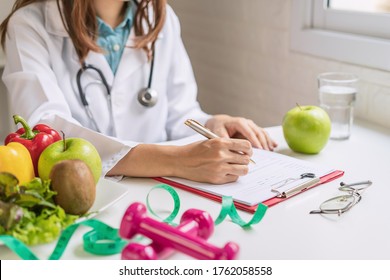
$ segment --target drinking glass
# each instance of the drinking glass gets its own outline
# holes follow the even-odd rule
[[[331,120],[331,130],[330,139],[342,140],[350,138],[352,123],[353,125],[353,111],[358,89],[358,76],[350,73],[334,72],[327,73],[323,73],[318,76],[318,85],[320,106],[327,112]]]

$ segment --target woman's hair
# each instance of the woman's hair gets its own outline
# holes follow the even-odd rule
[[[93,4],[93,0],[56,0],[58,8],[60,12],[63,23],[73,43],[79,58],[82,63],[90,50],[95,51],[101,51],[96,42],[98,34],[98,27],[96,17],[96,12]],[[144,49],[149,59],[151,56],[151,51],[157,38],[158,34],[162,28],[165,20],[166,10],[166,0],[136,0],[137,4],[137,10],[135,15],[134,24],[136,39],[135,48]],[[0,25],[0,41],[3,48],[5,48],[6,35],[9,20],[14,13],[19,9],[32,3],[46,1],[48,0],[16,0],[14,4],[11,12],[5,20]],[[148,13],[151,8],[153,13]],[[150,14],[152,14],[153,18],[150,18]]]

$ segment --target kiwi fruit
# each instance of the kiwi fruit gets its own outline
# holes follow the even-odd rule
[[[57,193],[54,197],[54,202],[58,205],[62,207],[67,214],[82,215],[86,213],[92,206],[96,197],[96,185],[92,171],[84,161],[77,159],[72,159],[68,160],[63,160],[55,164],[52,169],[49,176],[51,180],[51,189]]]

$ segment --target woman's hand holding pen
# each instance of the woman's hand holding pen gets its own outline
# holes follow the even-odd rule
[[[106,175],[122,175],[134,177],[162,177],[166,176],[179,177],[195,181],[217,184],[222,184],[236,181],[239,177],[248,174],[250,161],[255,164],[251,158],[253,153],[252,146],[269,150],[273,150],[276,144],[268,135],[265,130],[261,129],[250,120],[222,115],[218,115],[206,122],[207,128],[195,121],[190,119],[184,123],[209,140],[195,142],[182,146],[178,146],[147,144],[140,144],[132,148]]]
[[[239,177],[247,174],[252,154],[252,147],[249,141],[241,139],[230,139],[217,137],[213,139],[194,142],[183,146],[169,145],[143,144],[139,144],[131,149],[106,175],[111,176],[119,175],[134,177],[164,177],[169,176],[182,178],[200,182],[216,184],[222,184],[236,181]]]
[[[246,140],[237,139],[216,138],[204,141],[200,141],[179,147],[179,154],[177,162],[179,165],[177,171],[178,172],[177,176],[196,181],[213,183],[214,184],[222,184],[235,181],[241,176],[248,174],[248,166],[252,153],[252,148],[250,142]]]
[[[247,139],[254,147],[272,151],[277,147],[277,143],[271,139],[268,133],[262,128],[258,126],[251,120],[239,117],[234,117],[226,115],[215,115],[210,119],[206,122],[205,126],[213,132],[221,137],[232,138]]]
[[[171,146],[147,144],[140,144],[132,148],[128,154],[108,172],[108,175],[122,175],[136,177],[162,177],[166,176],[179,177],[195,181],[217,184],[222,184],[236,181],[239,177],[248,174],[250,161],[255,164],[251,157],[253,153],[252,146],[269,150],[273,150],[277,145],[269,136],[267,132],[253,123],[253,121],[242,118],[232,117],[225,115],[216,115],[207,122],[205,127],[194,120],[189,119],[184,123],[210,140],[196,142],[182,146]]]
[[[185,153],[180,156],[182,169],[183,173],[178,176],[186,178],[196,181],[208,182],[216,184],[221,184],[236,181],[239,177],[247,174],[249,162],[256,163],[251,159],[252,151],[252,146],[272,151],[278,145],[269,136],[265,130],[257,126],[253,121],[242,118],[233,117],[226,115],[216,115],[208,121],[205,126],[190,118],[184,123],[210,140],[198,142],[182,147],[190,153]],[[191,159],[196,161],[187,161]]]

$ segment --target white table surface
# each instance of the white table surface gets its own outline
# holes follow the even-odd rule
[[[349,140],[340,141],[330,140],[325,148],[317,155],[304,155],[291,152],[283,138],[281,127],[268,128],[269,134],[279,142],[278,152],[346,171],[344,176],[334,181],[310,190],[281,203],[269,208],[263,220],[247,231],[227,219],[215,227],[214,233],[208,241],[216,246],[221,247],[229,241],[237,242],[240,247],[239,259],[248,260],[284,260],[288,259],[303,260],[323,260],[346,259],[350,260],[381,259],[390,260],[390,130],[360,121],[356,121]],[[340,182],[356,182],[363,180],[373,180],[373,185],[364,192],[361,202],[341,217],[333,216],[310,215],[309,211],[318,208],[321,202],[340,193],[338,187]],[[141,179],[127,178],[119,183],[127,185],[130,190],[121,200],[95,217],[114,227],[118,228],[124,212],[130,204],[136,201],[145,203],[146,196],[157,182],[151,179]],[[190,208],[202,209],[209,212],[214,219],[220,213],[220,204],[202,197],[177,189],[181,202],[181,207],[177,220],[184,211]],[[61,259],[120,259],[120,255],[98,256],[84,252],[82,245],[82,235],[91,228],[86,227],[77,229]],[[171,200],[166,193],[153,191],[151,201],[154,208],[170,209]],[[55,243],[32,247],[32,251],[41,259],[47,259],[54,248]],[[20,258],[4,246],[0,246],[0,259],[17,259]],[[191,259],[187,256],[176,252],[170,259]],[[242,218],[247,221],[251,218],[251,214],[239,211]],[[161,199],[155,200],[159,194]]]

